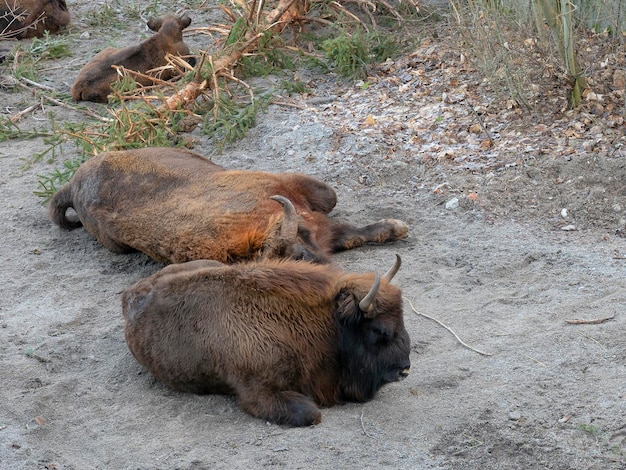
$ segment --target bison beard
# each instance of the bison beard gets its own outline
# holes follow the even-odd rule
[[[135,358],[160,380],[176,389],[200,393],[231,393],[236,395],[241,409],[252,415],[277,423],[298,426],[317,424],[321,419],[320,406],[329,406],[346,401],[367,402],[386,383],[401,380],[408,374],[410,341],[403,324],[401,290],[389,283],[399,267],[399,256],[396,265],[382,279],[376,275],[347,273],[336,267],[291,260],[267,260],[245,264],[225,265],[215,261],[202,260],[169,266],[128,288],[122,298],[126,341]]]

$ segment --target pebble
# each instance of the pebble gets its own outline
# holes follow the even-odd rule
[[[561,217],[565,219],[566,217],[567,219],[568,213],[568,212],[566,208],[563,208],[561,211]]]
[[[458,198],[455,197],[446,202],[445,207],[447,209],[455,209],[459,206],[459,202]]]
[[[508,416],[510,420],[517,421],[521,418],[521,413],[518,411],[511,411]]]
[[[81,39],[89,39],[90,37],[90,33],[88,31],[84,31],[80,36]]]
[[[576,230],[576,226],[574,225],[568,225],[561,227],[561,230],[566,231],[574,231]]]

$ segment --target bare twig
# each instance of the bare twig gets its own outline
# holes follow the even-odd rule
[[[52,91],[50,92],[56,91],[54,88],[41,84],[27,78],[21,76],[21,80],[34,87],[47,91]]]
[[[586,324],[599,324],[611,320],[615,318],[615,314],[611,315],[611,316],[603,318],[584,320],[586,319],[576,319],[570,320],[566,319],[564,323],[577,325]]]
[[[111,66],[122,76],[126,74],[130,75],[136,81],[137,78],[145,79],[146,81],[150,81],[156,84],[163,86],[176,87],[173,83],[159,78],[153,75],[150,75],[129,69],[127,69],[123,66],[113,65]]]
[[[25,109],[17,113],[10,118],[11,123],[15,123],[22,119],[22,117],[32,111],[33,111],[38,108],[41,107],[41,103],[37,103],[37,104],[32,105]]]
[[[83,109],[71,106],[61,101],[48,96],[41,93],[42,98],[58,106],[78,112],[85,114],[89,116],[102,122],[107,123],[111,122],[111,119],[101,116],[88,109]]]
[[[38,91],[23,83],[18,83],[21,87],[37,94],[40,98],[58,106],[78,112],[85,114],[102,122],[108,123],[112,121],[109,118],[103,117],[88,109],[84,109],[71,106],[61,101],[39,92]],[[20,79],[34,87],[40,88],[47,91],[56,91],[56,90],[28,79],[24,78]],[[42,103],[34,106],[42,106]]]
[[[600,342],[593,338],[579,331],[576,332],[581,336],[597,344],[602,350],[606,351],[606,347],[600,343]]]
[[[547,367],[546,364],[540,361],[539,360],[525,354],[520,354],[521,356],[534,362],[544,367]]]
[[[308,109],[308,107],[304,105],[297,103],[293,103],[273,98],[272,100],[271,98],[270,104],[281,106],[290,107],[303,110]]]
[[[468,106],[477,120],[482,129],[486,135],[492,147],[494,144],[494,140],[493,138],[487,129],[482,119],[478,114],[474,108],[469,102]]]
[[[470,346],[461,340],[457,334],[450,328],[440,321],[434,318],[416,310],[411,301],[408,298],[404,297],[402,298],[407,301],[411,307],[414,312],[419,315],[429,319],[435,322],[450,332],[456,339],[461,345],[481,355],[488,356],[493,356],[493,354],[481,351]]]
[[[360,416],[360,420],[362,432],[365,436],[372,438],[373,436],[366,431],[364,424],[364,419],[363,421],[364,416],[364,412],[362,412]]]
[[[16,1],[11,6],[8,1],[4,3],[7,9],[2,17],[3,22],[6,24],[2,30],[0,30],[0,39],[8,39],[18,37],[30,29],[33,29],[36,25],[44,20],[46,15],[45,12],[40,12],[36,18],[32,12],[29,16],[25,16],[27,12],[22,10]]]

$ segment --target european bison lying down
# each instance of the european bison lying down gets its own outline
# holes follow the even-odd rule
[[[53,33],[58,33],[61,29],[70,23],[70,15],[65,0],[0,0],[0,37],[21,39],[44,36],[44,30]]]
[[[281,424],[304,426],[319,423],[322,417],[318,406],[329,406],[346,401],[364,402],[370,400],[384,384],[404,379],[409,373],[410,340],[403,323],[401,290],[389,283],[400,265],[399,255],[395,265],[381,280],[378,275],[346,273],[335,267],[290,260],[268,260],[261,262],[224,265],[216,261],[202,260],[168,266],[150,277],[141,280],[126,290],[122,297],[126,341],[134,357],[160,380],[174,389],[198,393],[236,394],[242,411]]]
[[[178,17],[171,14],[163,17],[149,20],[147,24],[149,28],[158,32],[140,44],[119,49],[111,47],[106,48],[96,54],[92,60],[82,68],[71,89],[72,98],[77,101],[107,102],[107,97],[111,92],[111,84],[119,79],[119,75],[112,65],[122,66],[127,69],[144,73],[167,64],[166,54],[185,56],[190,54],[189,48],[183,41],[182,31],[192,22],[188,16]],[[138,77],[134,80],[143,85],[149,85],[153,83],[150,79]],[[165,80],[172,78],[172,74],[163,72],[160,78]],[[193,65],[196,60],[188,60]]]
[[[80,166],[73,178],[53,196],[49,206],[50,219],[64,229],[73,229],[83,225],[103,245],[114,252],[122,253],[140,250],[162,263],[178,263],[200,259],[213,259],[224,263],[265,258],[292,258],[324,263],[330,262],[330,254],[337,251],[357,247],[369,242],[386,242],[404,238],[409,230],[400,220],[388,219],[360,228],[344,223],[332,223],[327,215],[336,204],[336,194],[330,186],[309,176],[296,173],[276,174],[258,171],[226,170],[193,152],[171,148],[144,148],[133,150],[107,152],[91,158]],[[66,212],[71,207],[77,212],[78,220],[68,219]]]

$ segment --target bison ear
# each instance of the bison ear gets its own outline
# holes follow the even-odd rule
[[[363,317],[363,313],[358,306],[358,300],[348,291],[342,290],[339,294],[337,300],[337,305],[335,313],[336,320],[342,325],[346,326],[351,325],[355,325],[361,321]]]
[[[185,29],[186,28],[190,25],[192,20],[191,19],[189,16],[182,16],[184,17],[180,17],[179,22],[180,20],[181,29]]]
[[[148,20],[147,25],[152,31],[158,32],[162,25],[162,18],[152,18]]]

